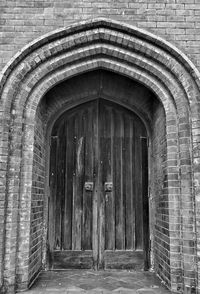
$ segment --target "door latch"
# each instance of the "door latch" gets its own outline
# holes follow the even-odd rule
[[[105,182],[104,187],[104,191],[107,192],[111,192],[113,188],[113,183],[111,182]]]
[[[93,191],[93,185],[94,187],[93,182],[85,182],[85,183],[84,187],[86,191]]]

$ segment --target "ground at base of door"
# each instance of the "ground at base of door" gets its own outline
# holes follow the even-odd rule
[[[139,272],[133,271],[109,270],[103,271],[81,270],[67,270],[65,271],[50,271],[42,272],[37,280],[31,288],[28,291],[22,292],[28,294],[71,294],[88,294],[86,293],[93,294],[140,294],[167,294],[171,293],[161,282],[155,274],[151,272],[147,272],[143,271]]]

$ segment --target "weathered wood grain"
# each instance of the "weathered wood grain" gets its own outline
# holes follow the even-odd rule
[[[143,251],[130,251],[117,250],[113,251],[106,251],[105,254],[105,269],[130,269],[139,270],[143,269],[144,265]]]
[[[84,251],[73,251],[69,250],[71,251],[55,251],[54,254],[54,260],[53,269],[91,269],[93,266],[93,257],[92,250]]]

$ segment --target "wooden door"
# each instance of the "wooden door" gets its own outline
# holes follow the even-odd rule
[[[98,99],[75,108],[66,112],[56,123],[52,132],[51,147],[50,178],[49,227],[49,259],[51,268],[93,268],[98,269],[105,268],[121,268],[132,269],[148,267],[148,194],[147,142],[145,129],[139,118],[130,111],[120,106],[102,99]]]

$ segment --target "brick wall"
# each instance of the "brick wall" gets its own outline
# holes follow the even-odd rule
[[[150,186],[151,192],[150,190],[151,199],[150,203],[151,207],[151,211],[153,211],[153,215],[155,226],[153,233],[151,237],[153,243],[154,257],[155,268],[157,269],[158,273],[167,284],[170,284],[170,275],[169,236],[168,196],[164,191],[165,174],[166,160],[166,120],[164,110],[161,104],[155,100],[153,106],[153,117],[152,128],[153,132],[152,137],[151,160],[152,164],[151,169],[152,177],[151,175],[152,182]]]
[[[0,0],[0,70],[10,59],[16,52],[29,42],[42,35],[58,28],[66,26],[71,23],[79,21],[83,19],[98,17],[102,16],[122,21],[143,28],[160,36],[174,44],[187,54],[200,69],[200,4],[199,0],[141,0],[137,1],[125,0],[90,0],[86,1],[82,0],[28,0]]]
[[[34,140],[33,170],[33,177],[31,207],[30,237],[30,245],[29,268],[29,285],[34,279],[40,270],[42,266],[42,252],[43,230],[44,230],[43,223],[44,196],[45,172],[46,147],[45,140],[45,116],[44,103],[40,108],[39,106],[36,115],[36,120]]]

